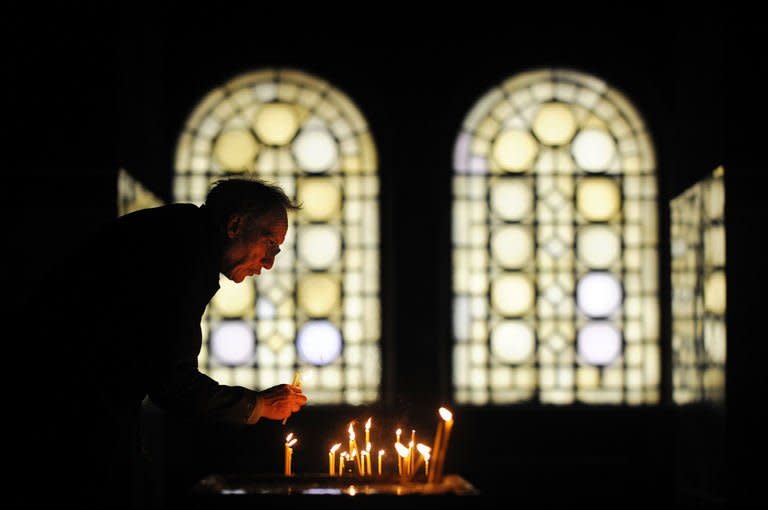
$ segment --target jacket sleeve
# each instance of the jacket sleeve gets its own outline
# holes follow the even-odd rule
[[[223,385],[199,371],[197,359],[202,343],[200,321],[207,302],[207,294],[195,291],[194,286],[184,293],[167,297],[166,306],[146,311],[156,317],[149,323],[162,324],[160,328],[154,328],[150,335],[153,339],[149,344],[150,373],[148,395],[155,404],[172,412],[207,420],[239,424],[255,423],[261,416],[261,399],[258,392],[244,387]]]

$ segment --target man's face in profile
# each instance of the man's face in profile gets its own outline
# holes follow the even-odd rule
[[[241,216],[230,219],[227,230],[229,242],[225,247],[221,272],[231,280],[237,283],[241,282],[248,276],[259,275],[262,269],[271,269],[283,243],[288,230],[287,214],[284,208],[278,207],[254,220],[250,220]]]

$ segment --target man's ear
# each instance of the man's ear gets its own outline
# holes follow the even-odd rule
[[[234,213],[229,218],[226,228],[227,239],[237,239],[240,235],[242,228],[243,223],[243,219],[240,214]]]

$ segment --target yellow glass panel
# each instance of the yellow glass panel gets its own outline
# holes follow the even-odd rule
[[[515,130],[508,130],[501,133],[495,140],[492,147],[492,154],[495,162],[502,169],[512,172],[519,172],[530,168],[538,150],[538,145],[535,139],[527,131]]]
[[[333,137],[325,128],[316,128],[303,130],[296,138],[292,146],[293,152],[299,166],[306,171],[316,173],[328,171],[338,164],[338,147]]]
[[[553,102],[542,105],[533,121],[533,131],[541,142],[548,145],[561,145],[567,143],[575,133],[576,129],[576,120],[570,107],[561,103]]]
[[[719,315],[723,315],[726,310],[726,280],[724,271],[713,271],[706,279],[704,285],[704,302],[706,310]]]
[[[533,286],[530,281],[526,276],[519,274],[506,274],[496,279],[492,284],[491,300],[495,309],[504,316],[519,316],[529,311],[533,302],[534,292]]]
[[[497,263],[506,268],[516,268],[522,266],[531,260],[533,251],[533,245],[531,231],[527,228],[516,226],[510,226],[496,229],[492,235],[491,250],[493,255]]]
[[[341,290],[338,278],[325,274],[309,274],[300,279],[297,292],[298,303],[309,316],[314,317],[323,317],[329,315],[338,308],[341,296]]]
[[[221,275],[219,283],[220,288],[213,297],[211,301],[211,305],[214,312],[224,317],[237,317],[241,316],[249,318],[253,316],[255,300],[255,290],[250,281],[238,284]]]
[[[614,141],[608,133],[602,130],[594,129],[587,129],[579,132],[573,140],[572,149],[574,158],[579,166],[585,170],[590,171],[603,171],[608,168],[616,153],[616,147]]]
[[[621,204],[621,199],[618,187],[612,179],[599,177],[584,178],[578,183],[577,192],[577,205],[578,209],[585,218],[592,221],[605,221],[613,218],[617,213]]]
[[[337,215],[341,209],[341,191],[337,182],[327,178],[314,178],[310,179],[301,179],[298,184],[298,199],[302,206],[300,213],[306,217],[309,221],[327,221]]]
[[[253,167],[254,160],[259,150],[259,145],[248,130],[230,130],[221,134],[215,142],[214,155],[217,161],[226,169],[232,171],[244,171]]]
[[[258,111],[253,121],[253,127],[257,135],[263,142],[273,145],[283,145],[288,143],[295,135],[300,125],[301,121],[298,114],[297,108],[291,105],[283,103],[270,103],[262,106]]]

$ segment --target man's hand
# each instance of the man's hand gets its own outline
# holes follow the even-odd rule
[[[303,393],[300,386],[296,386],[287,384],[280,384],[259,392],[259,396],[261,400],[261,416],[273,420],[281,420],[300,410],[307,402],[307,398]]]

